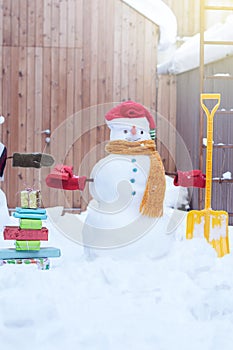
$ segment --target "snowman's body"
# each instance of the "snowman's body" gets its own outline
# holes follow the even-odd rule
[[[7,203],[6,197],[4,192],[0,189],[0,230],[2,230],[4,226],[8,225],[10,221],[10,218]]]
[[[153,257],[163,256],[170,249],[171,239],[166,233],[168,222],[166,215],[159,218],[149,217],[140,213],[140,205],[143,197],[147,182],[150,168],[150,157],[147,155],[135,155],[112,154],[99,161],[92,170],[91,176],[94,180],[90,185],[90,192],[93,198],[88,207],[86,220],[83,231],[83,238],[86,255],[90,257],[97,256],[107,255],[111,257],[128,257],[133,255],[138,257],[141,255]],[[140,127],[136,128],[132,122],[122,123],[118,119],[116,123],[109,125],[111,130],[110,137],[110,141],[119,140],[125,140],[129,142],[141,141],[150,139],[148,124],[142,122]]]
[[[89,206],[88,211],[89,211],[88,222],[96,227],[110,229],[120,228],[123,226],[128,225],[134,222],[140,214],[139,208],[142,200],[146,184],[150,163],[149,157],[141,155],[141,156],[120,155],[111,154],[98,162],[92,171],[91,176],[94,180],[94,182],[90,184],[90,190],[92,197],[97,201],[96,205],[92,202]],[[98,207],[98,215],[93,214]]]

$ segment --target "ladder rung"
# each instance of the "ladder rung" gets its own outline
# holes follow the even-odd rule
[[[223,79],[228,80],[226,79],[231,80],[233,80],[233,76],[231,75],[226,75],[222,74],[224,75],[217,75],[205,76],[204,78],[205,80],[210,79]]]
[[[233,7],[231,6],[220,6],[208,5],[203,8],[206,10],[212,10],[227,11],[233,11]]]
[[[213,177],[212,182],[223,183],[233,183],[233,179],[229,179],[219,178],[214,178]]]
[[[215,148],[226,149],[233,149],[233,144],[213,144],[214,149]],[[204,149],[208,148],[204,145],[201,147]]]
[[[204,43],[203,41],[204,45],[233,45],[233,41],[204,41]]]
[[[233,114],[233,110],[228,111],[226,110],[219,110],[215,112],[217,113],[215,114],[224,114],[229,115]]]

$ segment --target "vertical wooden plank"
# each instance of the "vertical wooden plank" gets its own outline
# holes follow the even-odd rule
[[[27,1],[23,0],[20,0],[19,3],[19,17],[20,15],[19,24],[19,42],[20,46],[26,46],[27,44],[27,33],[28,35],[27,28],[27,12],[28,10]]]
[[[20,138],[20,142],[19,142],[17,151],[19,152],[26,153],[27,147],[27,90],[27,49],[23,46],[19,46],[19,68],[18,73],[19,87],[18,98],[19,104],[18,113],[18,133]],[[18,190],[22,189],[26,181],[26,168],[20,168],[18,186]]]
[[[11,154],[12,150],[10,140],[11,142],[10,128],[11,122],[10,124],[11,110],[11,70],[10,72],[11,66],[11,51],[9,47],[2,47],[2,81],[3,85],[2,90],[2,114],[6,117],[4,125],[3,123],[4,130],[1,141],[8,149],[8,154]],[[9,194],[10,186],[10,180],[13,172],[12,168],[8,166],[7,171],[4,182],[2,187],[5,192],[6,193],[9,207],[13,207],[12,206],[14,202],[14,198],[10,198]]]
[[[136,87],[137,83],[136,66],[136,61],[137,51],[136,42],[137,38],[136,27],[136,19],[137,15],[135,11],[131,8],[130,7],[129,16],[129,65],[128,69],[129,81],[129,97],[132,101],[136,99]]]
[[[106,46],[106,50],[105,52],[106,56],[105,61],[106,59],[106,85],[105,102],[112,102],[113,100],[113,69],[114,47],[114,28],[112,24],[113,23],[114,15],[114,1],[110,0],[111,1],[106,1],[105,6],[106,11],[105,30],[106,35],[105,36],[107,45]]]
[[[69,20],[67,16],[68,16],[68,5],[67,0],[61,0],[60,3],[60,10],[59,31],[59,47],[67,47],[67,29]]]
[[[71,144],[71,140],[73,140],[74,118],[74,98],[75,80],[74,82],[75,76],[75,53],[74,48],[67,48],[67,84],[66,107],[66,127],[65,148],[67,152],[66,159],[66,164],[73,166],[74,174],[77,174],[77,166],[76,161],[73,157],[73,141]],[[66,205],[71,208],[73,207],[73,191],[67,191],[66,196]]]
[[[0,0],[0,47],[4,46],[3,45],[3,19],[4,21],[3,16],[3,0]]]
[[[68,12],[67,16],[68,32],[69,34],[67,40],[68,47],[70,48],[74,47],[75,39],[75,0],[68,0]]]
[[[35,30],[35,45],[38,46],[42,46],[43,44],[43,32],[44,14],[44,0],[40,0],[35,2],[36,7],[36,11]]]
[[[75,14],[75,39],[74,37],[75,42],[75,44],[74,42],[75,48],[82,48],[83,40],[83,1],[85,0],[80,0],[75,2],[75,10],[74,8]]]
[[[170,104],[169,113],[169,134],[168,138],[169,142],[169,151],[168,170],[170,172],[174,172],[176,167],[176,115],[176,98],[177,100],[176,91],[176,76],[170,76],[170,93],[169,106]]]
[[[51,127],[51,48],[45,47],[43,49],[43,80],[42,85],[43,83],[42,90],[43,94],[42,99],[43,103],[42,108],[42,130],[51,129],[51,138],[52,136],[53,130]],[[50,173],[51,168],[43,168],[41,172],[42,178],[42,182],[41,186],[42,192],[42,201],[44,206],[47,207],[52,206],[51,199],[52,197],[50,189],[46,184],[45,181],[46,176]],[[50,154],[51,154],[51,143],[45,145],[44,152]]]
[[[121,100],[128,100],[129,98],[129,77],[128,73],[129,63],[129,13],[130,9],[128,5],[123,4],[122,7],[123,10],[122,15],[122,46],[121,48],[122,54],[121,81]]]
[[[154,81],[152,81],[151,72],[152,68],[151,51],[151,23],[149,20],[145,19],[145,36],[144,57],[144,104],[145,106],[150,108],[151,104],[152,97],[151,96],[151,89],[153,83],[154,85],[156,81],[154,76]]]
[[[3,94],[3,114],[6,118],[4,125],[6,129],[6,131],[3,136],[3,144],[4,142],[7,146],[8,145],[10,151],[10,146],[9,127],[8,122],[11,115],[11,51],[10,47],[6,46],[8,47],[3,47],[2,64],[2,68]]]
[[[88,108],[90,104],[90,48],[91,26],[91,22],[85,19],[89,18],[89,16],[91,9],[91,2],[90,0],[86,0],[83,5],[84,5],[83,10],[83,18],[84,16],[83,25],[83,103],[82,107],[84,108]]]
[[[12,20],[11,38],[12,46],[18,46],[19,44],[19,8],[19,1],[14,1],[12,4],[11,14]]]
[[[152,60],[151,73],[152,82],[151,89],[151,94],[152,98],[150,107],[155,113],[157,104],[156,101],[156,97],[157,91],[156,93],[157,77],[157,57],[158,53],[157,51],[158,41],[158,37],[159,29],[156,25],[152,24],[152,29],[151,36],[152,34],[151,41],[151,62]]]
[[[106,64],[106,73],[105,71],[106,79],[106,84],[105,103],[112,103],[113,101],[113,74],[114,52],[114,26],[111,24],[114,23],[114,8],[115,8],[113,0],[109,1],[106,1],[106,6],[105,4],[106,12],[105,30],[106,36],[106,55],[107,59]],[[104,124],[103,129],[104,141],[109,139],[109,128],[105,125]],[[105,156],[104,144],[102,147],[102,156]],[[101,118],[101,123],[105,124],[104,119],[104,115],[102,115]]]
[[[106,80],[106,59],[107,61],[106,52],[106,41],[101,39],[98,42],[98,104],[104,103],[105,102]],[[102,13],[105,8],[105,0],[100,0],[98,3],[98,14],[99,12],[98,21],[98,28],[99,28],[98,32],[99,38],[104,38],[106,34],[105,30],[105,26],[106,16],[101,16]]]
[[[107,56],[107,42],[100,39],[98,45],[98,109],[99,121],[100,125],[102,125],[101,122],[104,118],[103,109],[103,105],[106,101],[106,82]],[[99,2],[98,13],[99,11],[99,29],[98,34],[99,32],[99,38],[105,37],[107,34],[107,28],[106,23],[107,19],[105,14],[104,18],[101,17],[102,9],[106,9],[106,0],[104,0]],[[105,139],[105,127],[101,126],[97,130],[97,144],[100,145],[97,150],[97,159],[103,158],[104,154],[104,150],[103,143]]]
[[[73,135],[75,142],[73,146],[73,154],[75,165],[75,169],[77,169],[77,175],[86,175],[80,173],[81,155],[81,139],[79,136],[81,128],[82,112],[82,84],[83,62],[83,0],[79,0],[75,5],[76,22],[75,29],[75,55],[74,88],[74,135]],[[74,191],[73,196],[73,205],[76,209],[81,207],[81,195],[79,191]]]
[[[44,0],[44,6],[43,15],[44,19],[43,30],[43,43],[45,47],[51,47],[51,28],[52,10],[52,0]]]
[[[43,61],[42,52],[42,48],[40,47],[36,47],[35,50],[35,117],[34,115],[35,120],[34,133],[35,133],[34,144],[34,148],[37,152],[41,152],[43,147],[42,140],[44,141],[45,136],[41,134],[42,128],[42,116],[43,118],[42,109],[42,82],[43,66],[42,59]]]
[[[113,75],[113,101],[116,102],[120,102],[121,100],[121,52],[122,30],[122,23],[121,19],[122,15],[122,2],[118,0],[114,2],[114,54]]]
[[[75,142],[73,145],[73,156],[76,174],[79,175],[87,175],[82,173],[80,168],[82,157],[82,147],[80,133],[81,135],[82,111],[82,49],[77,48],[79,49],[75,49],[75,58],[74,81],[74,124],[73,137]],[[73,196],[73,208],[81,208],[81,195],[79,191],[74,191]]]
[[[66,117],[67,91],[67,49],[65,48],[58,48],[59,59],[58,82],[58,114],[56,120],[56,126],[60,128],[58,133],[59,137],[59,143],[57,146],[57,158],[60,163],[64,164],[65,160],[64,155],[64,150],[66,150],[66,136],[67,126],[66,122],[61,128],[60,125],[65,121]],[[65,206],[66,191],[58,191],[58,203]]]
[[[52,4],[51,19],[51,46],[54,47],[58,47],[59,43],[59,31],[60,9],[60,4],[59,0],[53,0],[51,4]]]
[[[18,126],[17,120],[18,112],[18,72],[19,56],[18,47],[11,47],[10,55],[11,53],[10,77],[11,95],[10,100],[11,104],[11,108],[9,120],[10,142],[10,148],[12,152],[17,151],[18,149],[18,140],[20,143],[20,137],[17,132]],[[19,168],[14,168],[11,172],[10,185],[8,188],[8,195],[10,199],[14,199],[18,185]]]
[[[27,4],[28,8],[27,11],[28,15],[27,20],[27,45],[30,46],[35,46],[36,30],[36,2],[34,1],[28,1]]]
[[[12,35],[11,34],[11,0],[5,0],[3,4],[3,45],[11,46]]]
[[[167,170],[168,166],[168,151],[165,145],[169,144],[168,143],[168,136],[169,138],[168,130],[167,121],[169,113],[169,105],[168,103],[164,103],[164,98],[162,98],[166,95],[168,101],[170,98],[170,88],[168,88],[168,84],[170,84],[168,76],[159,76],[158,102],[158,106],[157,111],[158,111],[157,126],[157,145],[158,151],[164,164],[165,170]]]
[[[91,44],[90,40],[91,34],[91,23],[88,19],[90,15],[91,11],[91,0],[86,0],[83,4],[83,19],[84,17],[83,24],[83,80],[82,85],[83,93],[83,97],[82,102],[83,100],[82,124],[81,123],[82,131],[82,147],[81,151],[82,161],[82,171],[88,172],[89,166],[89,159],[85,156],[88,154],[90,147],[90,136],[89,132],[90,128],[90,87],[91,83],[90,78],[91,53]],[[81,208],[84,210],[87,204],[81,199]]]
[[[51,103],[50,101],[51,107],[50,113],[51,115],[51,130],[54,132],[59,124],[58,120],[59,102],[59,49],[54,47],[51,50]],[[51,143],[50,147],[51,151],[51,154],[54,155],[56,164],[60,163],[58,157],[60,152],[56,149],[56,145],[53,143],[53,139],[51,139]],[[54,189],[50,189],[52,195],[50,205],[53,206],[57,205],[58,201],[58,190]]]
[[[99,14],[98,11],[98,2],[93,2],[91,8],[91,16],[90,20],[91,24],[90,33],[90,51],[91,49],[90,56],[90,105],[92,106],[97,104],[98,100],[98,49],[99,41],[102,41],[99,36],[98,31]]]
[[[144,80],[144,47],[145,27],[145,21],[144,19],[141,15],[137,14],[137,20],[136,18],[137,23],[137,27],[136,34],[137,32],[136,44],[137,48],[136,59],[136,73],[137,77],[136,92],[136,101],[140,103],[144,103],[144,86],[143,82]]]
[[[35,132],[35,48],[31,47],[27,47],[27,52],[27,106],[27,153],[35,152],[34,144]],[[26,186],[34,186],[36,179],[36,170],[29,168],[26,171]]]
[[[92,2],[90,18],[91,23],[90,44],[90,51],[91,49],[90,58],[90,109],[91,107],[90,116],[90,121],[89,142],[90,140],[89,147],[90,151],[89,164],[89,169],[86,170],[89,174],[97,159],[97,155],[95,150],[97,134],[97,129],[92,127],[97,121],[98,117],[97,109],[98,109],[97,105],[98,101],[98,43],[100,39],[98,35],[99,14],[98,11],[98,2]]]

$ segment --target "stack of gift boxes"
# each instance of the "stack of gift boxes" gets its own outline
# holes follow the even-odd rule
[[[11,239],[9,240],[15,239],[15,247],[16,251],[36,251],[40,250],[40,245],[42,240],[48,240],[48,230],[46,227],[42,227],[42,220],[47,220],[46,210],[41,207],[41,200],[40,191],[31,189],[27,189],[20,192],[20,197],[21,207],[17,207],[13,215],[14,217],[19,219],[19,227],[11,226],[6,226],[4,230],[4,239],[6,240]]]

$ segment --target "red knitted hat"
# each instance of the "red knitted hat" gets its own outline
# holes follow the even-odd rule
[[[108,112],[105,116],[106,121],[111,121],[120,118],[146,118],[149,124],[150,129],[155,129],[156,127],[155,122],[153,117],[146,108],[142,105],[133,101],[129,100],[129,101],[124,102],[113,108]]]

